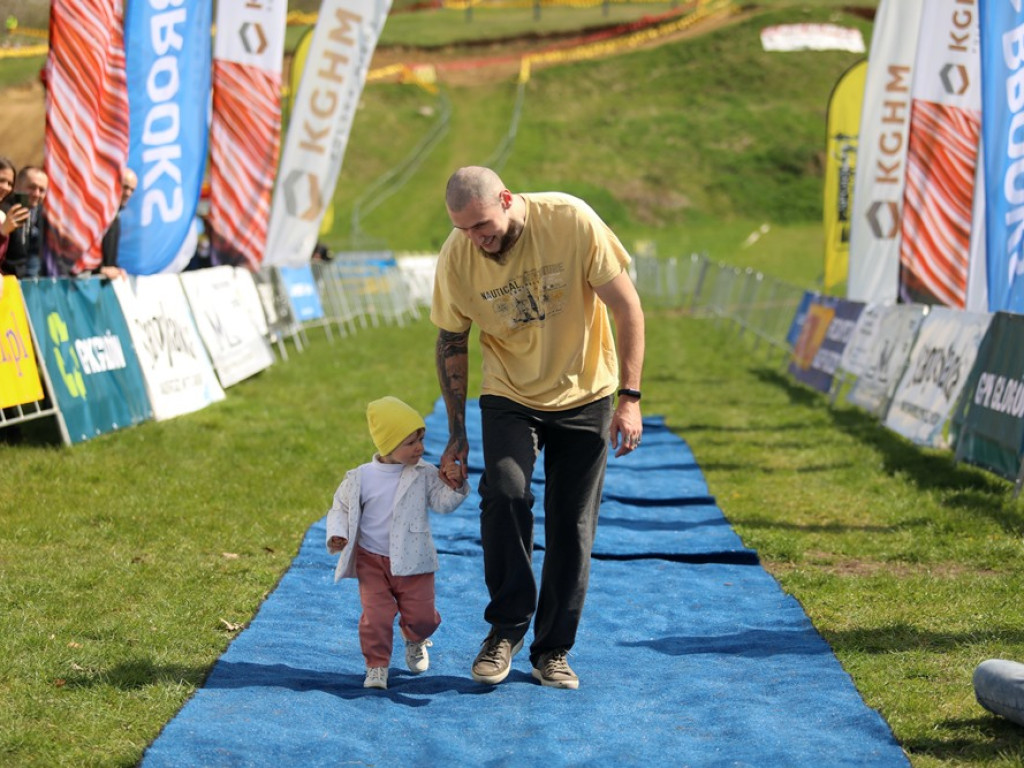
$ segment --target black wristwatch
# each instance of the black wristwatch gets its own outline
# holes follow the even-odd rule
[[[641,400],[642,395],[640,390],[628,388],[620,388],[617,393],[620,397],[624,395],[636,398],[637,402]]]

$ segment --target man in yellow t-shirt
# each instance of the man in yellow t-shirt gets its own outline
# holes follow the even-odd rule
[[[609,443],[619,457],[636,449],[641,438],[640,383],[644,352],[644,318],[639,298],[627,271],[630,258],[614,233],[583,200],[561,193],[512,194],[493,170],[472,165],[454,172],[446,189],[446,207],[454,228],[439,253],[430,318],[439,329],[436,352],[439,380],[448,415],[450,439],[441,459],[441,469],[456,461],[464,469],[469,450],[465,427],[468,374],[468,338],[472,323],[478,324],[482,359],[481,407],[484,471],[479,485],[485,577],[490,599],[483,618],[492,626],[472,666],[473,679],[489,685],[504,680],[533,620],[535,637],[529,649],[534,678],[549,687],[578,688],[578,678],[565,659],[574,643],[586,593]],[[539,451],[545,449],[545,556],[539,592],[532,571],[533,525],[531,479]]]

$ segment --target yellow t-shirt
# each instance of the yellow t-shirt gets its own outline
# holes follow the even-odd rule
[[[438,258],[430,320],[441,329],[465,333],[474,322],[479,326],[482,355],[482,394],[500,395],[537,410],[562,410],[590,403],[614,392],[618,386],[618,363],[607,308],[592,289],[616,278],[630,263],[629,255],[613,232],[583,200],[562,193],[525,194],[526,214],[523,232],[500,264],[482,254],[460,230],[454,229],[442,247]]]

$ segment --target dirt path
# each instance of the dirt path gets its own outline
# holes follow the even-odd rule
[[[0,154],[9,157],[18,168],[27,165],[42,165],[43,156],[45,125],[45,95],[41,85],[37,82],[30,85],[6,89],[0,92],[0,102],[2,106],[3,118],[0,122]]]

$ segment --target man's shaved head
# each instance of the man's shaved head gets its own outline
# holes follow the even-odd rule
[[[467,206],[474,202],[497,203],[500,193],[506,188],[499,176],[491,169],[479,166],[468,166],[458,169],[449,179],[446,190],[446,205],[450,211],[457,212],[464,210]]]

